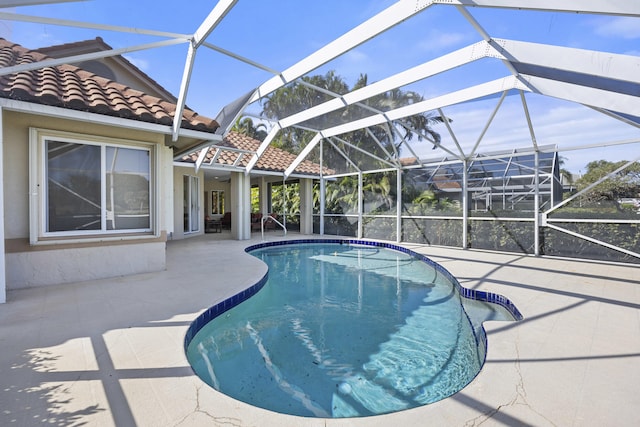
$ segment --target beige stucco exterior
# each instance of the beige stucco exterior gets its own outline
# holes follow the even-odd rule
[[[165,268],[165,254],[166,236],[173,232],[173,167],[172,150],[164,146],[165,136],[159,133],[120,127],[7,110],[2,112],[4,217],[6,274],[6,289],[12,289],[80,281],[161,270]],[[34,244],[30,242],[30,185],[29,181],[30,161],[30,130],[34,128],[68,132],[89,137],[105,138],[152,144],[154,156],[152,172],[152,184],[154,219],[153,232],[142,235],[101,236],[88,239],[79,238]]]

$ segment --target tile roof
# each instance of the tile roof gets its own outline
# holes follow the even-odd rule
[[[85,40],[38,48],[33,51],[55,58],[59,58],[65,56],[107,51],[114,49],[100,37],[95,37],[97,38]],[[177,98],[161,85],[122,55],[116,55],[102,59],[105,60],[110,59],[120,64],[130,71],[137,74],[157,92],[154,95],[161,97],[166,100],[173,103],[177,102]],[[86,68],[85,62],[79,68]],[[89,69],[99,76],[99,73]],[[108,76],[102,75],[102,77],[108,78]],[[143,90],[142,88],[137,88]]]
[[[437,189],[442,190],[452,189],[459,190],[462,188],[461,183],[454,178],[449,176],[438,175],[433,177],[432,181],[434,185]]]
[[[144,93],[69,64],[20,72],[9,75],[0,76],[0,97],[46,105],[166,125],[172,125],[176,108],[175,104]],[[205,162],[210,162],[217,155],[215,164],[221,165],[245,167],[262,142],[240,133],[231,132],[224,139],[222,143],[209,149]],[[30,50],[1,38],[0,39],[0,67],[7,67],[50,59],[44,52],[48,49]],[[256,170],[283,172],[296,159],[296,155],[274,147],[268,147],[254,167]],[[219,125],[215,120],[205,117],[185,108],[183,115],[182,128],[211,132],[215,131]],[[320,175],[320,165],[305,159],[296,169],[295,174]],[[182,161],[195,162],[199,153],[192,153],[182,157]],[[221,150],[215,147],[227,147],[231,150]],[[325,169],[326,174],[333,172]],[[242,151],[250,153],[242,155]]]
[[[90,51],[95,51],[94,46],[99,45],[103,48],[98,50],[105,50],[112,49],[112,47],[105,43],[102,37],[97,37],[92,39],[78,41],[43,47],[38,48],[32,50],[35,52],[41,53],[48,56],[56,56],[51,54],[61,50],[77,50],[84,51],[88,49]]]
[[[224,139],[222,143],[210,148],[203,163],[207,164],[211,162],[217,154],[217,158],[215,158],[215,164],[231,166],[235,164],[240,154],[236,151],[220,149],[218,154],[219,147],[228,147],[233,150],[243,150],[253,152],[257,151],[262,142],[243,134],[231,131]],[[269,145],[254,167],[255,170],[259,170],[277,172],[284,172],[289,165],[296,159],[297,155]],[[303,174],[316,176],[320,174],[320,165],[311,161],[305,160],[295,169],[295,174]],[[181,161],[195,163],[198,157],[198,153],[192,153],[182,157]],[[245,154],[236,165],[245,167],[253,156]],[[324,174],[329,174],[334,172],[325,168]]]
[[[0,97],[5,98],[123,118],[164,125],[172,125],[176,108],[175,104],[130,88],[126,86],[99,76],[72,65],[66,64],[0,76]],[[51,59],[45,55],[0,38],[0,67],[8,67]],[[210,132],[214,132],[219,127],[218,123],[213,119],[199,115],[193,111],[185,108],[181,128]]]
[[[409,157],[405,158],[401,158],[399,159],[399,163],[403,166],[405,166],[418,165],[419,163],[418,159],[414,157]]]

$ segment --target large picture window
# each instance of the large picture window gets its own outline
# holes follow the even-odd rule
[[[152,198],[151,172],[152,168],[152,153],[150,148],[124,145],[106,142],[85,141],[57,136],[40,136],[38,144],[42,168],[38,182],[39,191],[40,221],[41,236],[78,235],[90,235],[102,233],[147,232],[152,230],[151,202]]]

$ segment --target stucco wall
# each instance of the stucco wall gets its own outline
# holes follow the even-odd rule
[[[165,237],[173,229],[173,194],[172,151],[164,146],[164,137],[159,134],[135,130],[15,112],[3,110],[3,166],[4,216],[7,289],[71,282],[161,270],[165,268]],[[157,229],[155,235],[136,241],[124,237],[114,241],[82,242],[39,245],[33,246],[29,244],[29,127],[112,138],[117,138],[156,144],[157,166],[154,177],[157,182],[155,189],[157,212]]]
[[[30,287],[60,284],[107,278],[163,270],[166,266],[165,258],[166,246],[165,242],[148,243],[124,245],[106,245],[84,248],[75,248],[14,253],[6,254],[7,270],[6,275],[7,289],[18,289]]]

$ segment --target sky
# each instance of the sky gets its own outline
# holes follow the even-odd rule
[[[394,3],[390,0],[326,0],[321,2],[294,0],[240,0],[208,37],[207,42],[248,58],[270,69],[282,71]],[[366,74],[369,82],[374,82],[416,65],[482,40],[478,32],[454,6],[433,6],[311,73],[321,75],[332,69],[351,86],[361,74]],[[493,37],[640,56],[640,19],[585,14],[470,8],[470,15]],[[40,6],[17,7],[0,11],[44,17],[187,34],[193,34],[216,3],[210,0],[192,0],[186,3],[152,0],[89,0]],[[538,145],[557,144],[562,147],[640,139],[640,129],[619,122],[580,105],[532,94],[526,97]],[[485,151],[531,146],[531,139],[519,96],[508,96],[485,131],[497,103],[497,98],[444,108],[444,113],[453,120],[451,126],[457,139],[469,151],[484,133],[479,147]],[[215,117],[224,106],[270,78],[272,74],[201,46],[198,51],[186,103],[201,115]],[[102,37],[107,44],[119,48],[159,41],[163,38],[137,34],[34,23],[0,20],[0,36],[30,49]],[[481,60],[401,89],[414,91],[427,98],[510,75],[505,66],[497,60]],[[128,53],[125,57],[175,95],[179,93],[187,51],[186,43],[172,46]],[[561,152],[567,169],[575,173],[584,172],[587,162],[603,158],[614,161],[640,156],[640,144]],[[430,144],[414,144],[414,149],[421,156],[434,157]],[[445,127],[438,127],[444,145],[453,148],[454,143]],[[259,112],[259,104],[251,111]]]

